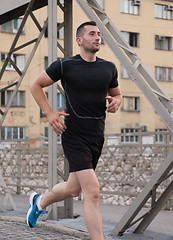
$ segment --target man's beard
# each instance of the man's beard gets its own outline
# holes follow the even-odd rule
[[[99,51],[100,49],[100,45],[98,48],[93,46],[90,50],[90,52],[95,53]]]
[[[100,48],[94,48],[90,51],[93,53],[94,53],[98,52]]]

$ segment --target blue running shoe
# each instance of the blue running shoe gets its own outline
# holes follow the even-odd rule
[[[40,195],[35,192],[33,192],[30,196],[29,203],[30,201],[30,207],[28,211],[26,219],[27,221],[28,226],[32,228],[35,227],[36,223],[38,219],[41,214],[44,214],[44,211],[40,211],[37,206],[36,203],[37,198],[40,196]]]

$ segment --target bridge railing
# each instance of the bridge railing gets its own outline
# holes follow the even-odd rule
[[[151,175],[155,173],[162,162],[173,147],[173,136],[167,131],[163,132],[146,132],[128,133],[106,135],[103,150],[96,171],[100,183],[101,195],[102,201],[106,203],[125,205],[130,205],[133,200],[149,180]],[[16,140],[0,141],[0,170],[6,183],[9,187],[12,193],[23,194],[29,194],[33,190],[40,192],[47,191],[48,187],[48,144],[47,139],[27,139],[23,140]],[[60,139],[57,144],[57,166],[58,182],[62,181],[61,175],[64,173],[64,157],[60,141]],[[157,198],[160,195],[173,179],[172,174],[169,178],[162,182],[162,183],[157,190]],[[173,210],[173,198],[167,202],[166,209]],[[0,190],[4,191],[0,185]]]

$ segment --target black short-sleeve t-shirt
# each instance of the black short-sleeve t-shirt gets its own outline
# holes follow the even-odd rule
[[[51,79],[56,82],[61,79],[61,82],[64,89],[66,100],[66,112],[69,113],[69,116],[65,117],[65,123],[67,127],[67,131],[74,133],[79,133],[91,135],[96,136],[103,136],[104,132],[106,112],[106,96],[109,88],[114,88],[118,86],[117,75],[117,70],[114,63],[107,61],[97,57],[95,62],[88,62],[82,59],[80,55],[76,55],[76,56],[66,59],[54,61],[46,70],[46,72]]]

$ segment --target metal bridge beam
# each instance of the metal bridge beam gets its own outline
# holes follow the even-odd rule
[[[3,1],[5,0],[0,0],[0,4],[1,8],[0,9],[0,24],[2,24],[12,20],[16,18],[18,18],[23,15],[24,15],[28,6],[31,1],[32,0],[9,0]],[[47,5],[48,4],[48,0],[43,0],[39,1],[40,0],[36,1],[35,2],[32,9],[33,11],[43,7]]]

